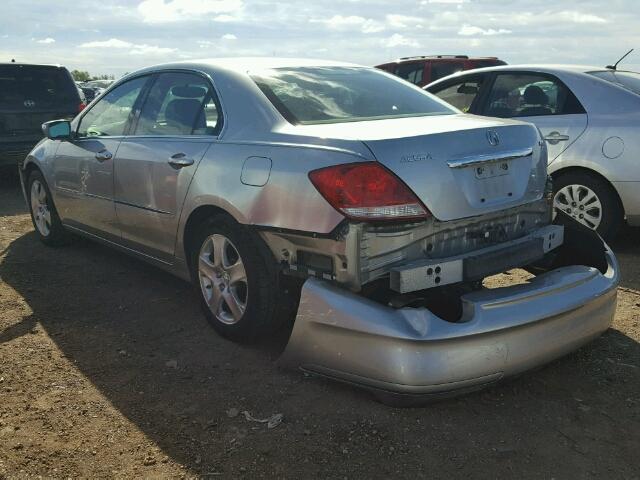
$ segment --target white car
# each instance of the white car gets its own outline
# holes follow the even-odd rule
[[[465,112],[492,117],[513,118],[533,123],[538,127],[547,143],[550,173],[554,180],[554,206],[601,234],[606,239],[614,238],[625,218],[631,226],[640,226],[640,73],[594,67],[545,65],[509,65],[461,72],[431,83],[425,89]]]

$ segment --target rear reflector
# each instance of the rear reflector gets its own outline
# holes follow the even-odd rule
[[[335,208],[349,218],[364,220],[380,220],[378,221],[417,219],[427,217],[430,213],[411,190],[397,177],[377,162],[366,162],[337,165],[316,170],[309,173],[309,178],[321,195]]]
[[[82,102],[78,105],[78,112],[79,112],[83,111],[86,107],[86,104]]]

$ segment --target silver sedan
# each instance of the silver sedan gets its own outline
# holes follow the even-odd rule
[[[561,214],[552,225],[546,147],[534,125],[508,120],[485,119],[464,114],[422,90],[379,70],[344,63],[269,59],[237,59],[168,64],[140,70],[116,82],[73,121],[52,121],[43,126],[47,138],[38,144],[19,168],[38,237],[48,246],[65,243],[71,233],[98,240],[193,282],[208,320],[219,333],[238,342],[262,337],[294,321],[290,340],[282,358],[283,364],[368,387],[384,398],[406,398],[478,388],[556,358],[586,343],[608,328],[615,310],[617,275],[616,259],[597,235]],[[525,267],[535,275],[524,284],[488,289],[482,279],[516,267]]]
[[[452,75],[428,85],[425,89],[466,112],[500,118],[515,118],[535,124],[541,131],[547,144],[549,153],[549,172],[554,178],[554,206],[588,227],[596,230],[606,239],[614,238],[625,218],[631,226],[640,226],[640,166],[638,159],[640,152],[640,74],[596,67],[550,65],[510,65],[475,70]]]

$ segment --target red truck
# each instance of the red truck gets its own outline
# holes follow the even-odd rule
[[[403,57],[393,62],[377,65],[376,67],[398,76],[421,87],[426,85],[440,78],[450,75],[459,71],[501,65],[505,65],[507,63],[495,57],[471,57],[464,55],[432,55],[427,56]]]

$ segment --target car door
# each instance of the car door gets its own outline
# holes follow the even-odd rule
[[[552,162],[584,132],[587,126],[587,114],[577,98],[563,82],[554,75],[535,72],[501,72],[496,75],[483,107],[480,113],[487,116],[516,119],[533,123],[539,128],[547,144],[549,161]]]
[[[462,76],[458,78],[440,83],[432,87],[428,87],[426,90],[462,111],[466,113],[475,113],[475,108],[478,104],[483,93],[487,75],[483,74],[474,74]]]
[[[177,228],[183,202],[193,175],[200,161],[220,130],[222,123],[218,101],[213,88],[208,79],[196,73],[181,71],[166,71],[155,75],[132,131],[121,143],[115,159],[115,209],[124,244],[134,249],[159,260],[170,263],[173,259]]]
[[[121,84],[93,105],[80,118],[72,140],[61,142],[53,161],[53,179],[58,213],[65,224],[111,239],[119,239],[120,233],[116,220],[114,205],[114,165],[113,160],[125,132],[129,125],[134,108],[149,77],[139,77]]]

